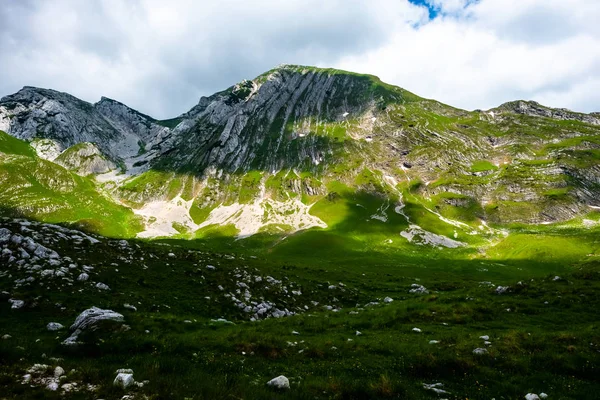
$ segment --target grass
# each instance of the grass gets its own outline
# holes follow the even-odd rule
[[[483,172],[497,170],[498,168],[497,166],[488,161],[484,160],[474,162],[471,166],[471,172]]]
[[[100,385],[93,397],[120,398],[126,393],[111,386],[117,368],[133,368],[137,380],[149,380],[150,384],[130,392],[157,398],[242,398],[246,399],[391,398],[431,399],[437,396],[423,389],[422,383],[442,382],[453,398],[522,398],[527,392],[547,392],[554,398],[592,398],[598,389],[596,344],[600,339],[596,311],[600,281],[600,263],[575,252],[566,252],[561,260],[532,252],[511,253],[497,246],[498,254],[484,260],[427,251],[397,253],[366,251],[356,248],[330,252],[328,257],[313,248],[308,232],[301,241],[310,252],[278,246],[272,251],[242,243],[223,254],[216,238],[195,241],[133,242],[125,250],[109,240],[75,249],[62,239],[53,246],[60,254],[96,268],[92,279],[109,284],[111,292],[102,293],[76,281],[71,288],[55,280],[45,283],[51,289],[42,291],[35,285],[12,290],[10,282],[22,275],[0,275],[0,288],[11,290],[11,296],[29,301],[37,297],[37,307],[13,310],[3,301],[0,325],[13,338],[0,341],[0,383],[5,396],[23,398],[89,398],[85,392],[64,396],[18,383],[20,375],[34,363],[58,364],[40,355],[62,358],[58,363],[70,374],[68,379]],[[222,294],[236,290],[236,275],[245,272],[263,276],[270,275],[302,290],[302,295],[288,298],[281,292],[272,292],[257,284],[250,284],[253,295],[286,303],[288,308],[310,306],[307,312],[293,317],[252,322]],[[69,326],[80,311],[92,305],[121,311],[131,329],[126,332],[99,332],[91,342],[72,352],[58,344],[67,334],[45,331],[45,323],[52,321]],[[266,381],[281,374],[291,379],[291,391],[279,392],[266,387]],[[426,285],[429,295],[409,294],[411,283]],[[488,282],[513,288],[505,295],[498,295]],[[531,242],[532,237],[518,237],[504,248],[513,249],[515,243]],[[235,322],[234,326],[210,322],[220,316]],[[487,347],[489,353],[478,357],[471,352],[478,347]],[[567,248],[566,241],[549,243],[547,248]],[[322,306],[330,304],[342,308],[339,312],[326,311]],[[480,335],[490,335],[491,347],[484,346]],[[124,302],[137,305],[137,312],[123,308]],[[395,299],[391,304],[380,303],[386,295]],[[205,270],[206,264],[216,265],[216,271]],[[333,291],[328,285],[344,283]],[[371,301],[379,301],[380,305],[364,306]],[[18,225],[3,223],[14,231]],[[317,307],[310,300],[320,301]]]

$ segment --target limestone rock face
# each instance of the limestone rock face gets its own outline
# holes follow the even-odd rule
[[[99,174],[106,173],[117,168],[116,164],[103,155],[99,148],[94,144],[85,142],[75,145],[61,153],[54,161],[60,165],[75,172],[80,175]]]
[[[171,129],[159,124],[152,118],[133,110],[118,102],[105,98],[93,105],[68,94],[52,90],[32,87],[25,87],[18,92],[0,99],[0,129],[19,139],[32,140],[38,138],[47,140],[35,146],[41,149],[40,153],[47,154],[46,159],[54,159],[64,150],[81,143],[94,143],[102,154],[114,161],[134,158],[148,147],[157,146],[169,136]]]

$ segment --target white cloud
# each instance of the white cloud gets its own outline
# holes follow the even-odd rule
[[[463,108],[488,108],[516,98],[526,98],[586,111],[599,110],[597,90],[600,77],[600,12],[597,0],[479,0],[430,0],[443,14],[427,23],[427,9],[404,0],[322,1],[317,0],[255,1],[224,0],[220,2],[184,0],[92,0],[84,2],[75,0],[25,0],[0,4],[0,64],[2,68],[0,95],[12,93],[25,85],[49,87],[68,92],[89,101],[97,101],[101,95],[112,97],[153,116],[167,118],[188,110],[200,97],[225,88],[244,78],[251,78],[280,63],[292,63],[339,67],[378,75],[384,80],[426,96]]]
[[[337,63],[340,67],[367,71],[380,76],[383,80],[395,83],[423,96],[433,98],[457,106],[470,109],[495,107],[503,102],[520,98],[537,100],[558,107],[567,107],[584,111],[600,111],[597,93],[589,83],[600,81],[600,31],[596,22],[600,16],[600,10],[593,6],[594,0],[574,0],[565,6],[566,2],[553,0],[482,0],[451,16],[440,17],[414,30],[408,29],[398,30],[390,42],[365,54],[346,56]],[[563,21],[554,27],[560,34],[553,32],[539,38],[539,32],[553,30],[544,24]],[[539,13],[543,13],[548,20],[539,20]]]

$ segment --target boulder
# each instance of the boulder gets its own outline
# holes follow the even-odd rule
[[[131,386],[135,385],[135,381],[133,377],[133,373],[127,373],[119,372],[113,381],[113,385],[116,386],[126,389]]]
[[[287,377],[281,375],[267,382],[267,385],[279,389],[289,389],[290,387],[289,381]]]
[[[76,345],[79,335],[86,331],[93,331],[97,330],[103,321],[112,321],[120,323],[124,322],[124,316],[111,310],[106,310],[95,307],[93,307],[82,312],[76,319],[74,323],[70,328],[72,332],[70,337],[62,342],[65,345]]]

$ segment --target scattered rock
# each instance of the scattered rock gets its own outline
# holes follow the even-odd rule
[[[121,389],[126,389],[131,386],[135,384],[135,381],[133,377],[133,373],[131,373],[118,372],[119,370],[118,369],[117,374],[113,382],[113,385],[116,386],[123,388]]]
[[[509,286],[497,286],[495,292],[498,294],[503,294],[507,292],[510,288]]]
[[[58,366],[57,366],[54,371],[54,377],[57,379],[64,375],[65,373],[64,369],[62,367]]]
[[[47,324],[47,330],[52,331],[57,331],[62,329],[65,327],[61,324],[56,322],[51,322]]]
[[[531,393],[529,393],[525,395],[525,399],[528,400],[540,400],[540,398],[537,394]]]
[[[95,285],[96,287],[97,288],[101,290],[110,290],[109,286],[103,283],[99,282]]]
[[[480,336],[479,338],[484,340],[487,341],[489,340],[489,336],[487,335],[482,335],[484,336]]]
[[[415,328],[412,329],[413,332],[420,333],[422,332],[421,329],[415,327]]]
[[[385,302],[383,303],[389,303],[393,302],[393,299],[390,297],[385,297],[383,301]]]
[[[478,355],[482,355],[488,353],[487,349],[483,348],[477,348],[473,350],[473,354]]]
[[[15,299],[9,299],[8,302],[11,303],[11,309],[19,309],[23,307],[25,303],[24,301]]]
[[[423,387],[424,389],[433,391],[438,394],[445,394],[449,393],[448,391],[441,389],[444,386],[443,383],[441,383],[427,384],[423,383]]]
[[[274,387],[278,389],[288,389],[290,388],[289,379],[286,377],[282,375],[279,376],[267,382],[267,385],[270,386]]]
[[[411,287],[412,289],[409,290],[409,293],[424,294],[428,294],[429,292],[424,286],[417,284],[412,284]]]
[[[77,278],[78,281],[87,281],[89,279],[89,275],[86,273],[84,272],[80,274]]]

